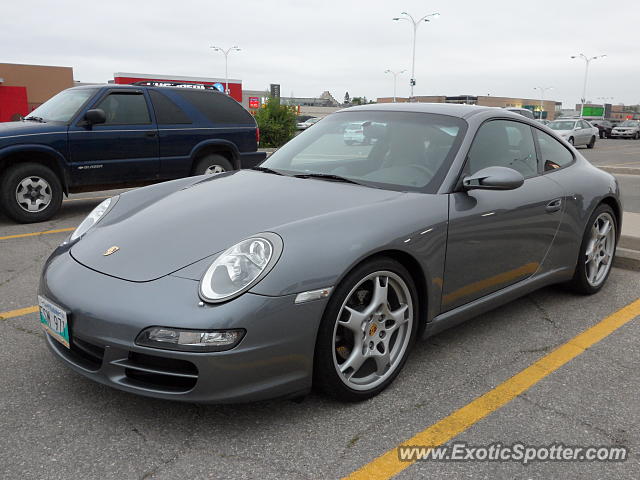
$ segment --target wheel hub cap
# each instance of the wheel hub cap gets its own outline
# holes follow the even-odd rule
[[[222,166],[218,165],[211,165],[205,170],[205,174],[209,174],[213,175],[218,174],[225,172],[225,170]]]
[[[23,179],[18,185],[15,192],[16,201],[23,210],[32,213],[36,213],[42,211],[48,207],[52,199],[52,191],[48,182],[43,178],[36,176],[32,176]]]

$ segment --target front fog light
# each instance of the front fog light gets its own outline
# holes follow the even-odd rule
[[[197,352],[215,352],[227,350],[234,348],[240,341],[243,337],[245,333],[245,329],[217,330],[208,330],[202,331],[177,329],[165,327],[151,327],[142,331],[138,336],[136,340],[137,345],[170,350]]]

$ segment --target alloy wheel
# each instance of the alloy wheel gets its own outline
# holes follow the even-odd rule
[[[204,174],[209,175],[214,175],[222,173],[226,172],[225,171],[224,167],[223,167],[219,165],[211,165],[205,169]]]
[[[23,210],[32,213],[44,211],[50,205],[52,198],[52,190],[50,185],[44,178],[37,176],[29,176],[19,182],[15,192],[16,201]]]
[[[333,363],[339,377],[349,388],[360,391],[372,390],[390,377],[400,365],[410,342],[413,325],[413,305],[410,291],[404,280],[395,273],[388,271],[379,271],[370,274],[360,280],[347,296],[341,307],[333,332]]]
[[[586,277],[589,284],[594,287],[598,287],[605,279],[612,265],[612,262],[615,251],[615,242],[616,236],[614,220],[608,212],[603,212],[595,220],[591,228],[591,233],[585,254],[585,267]]]

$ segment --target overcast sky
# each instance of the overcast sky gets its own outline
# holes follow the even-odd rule
[[[640,103],[640,2],[624,2],[620,10],[600,0],[423,1],[309,0],[164,1],[104,1],[31,0],[3,2],[0,24],[0,62],[73,66],[76,81],[107,82],[115,72],[155,73],[194,76],[224,77],[224,57],[210,49],[210,45],[242,47],[242,51],[229,56],[229,78],[241,78],[245,89],[264,89],[271,83],[281,83],[282,96],[317,96],[327,89],[340,101],[347,90],[351,96],[392,96],[392,77],[383,73],[386,68],[410,71],[412,28],[407,22],[395,22],[391,19],[406,10],[416,17],[438,11],[442,16],[418,28],[416,64],[416,95],[487,95],[539,98],[534,86],[554,86],[546,97],[564,102],[565,109],[580,101],[585,63],[569,57],[582,52],[591,56],[608,53],[608,57],[591,63],[587,98],[614,97],[613,103]],[[408,74],[398,79],[398,96],[408,96]]]

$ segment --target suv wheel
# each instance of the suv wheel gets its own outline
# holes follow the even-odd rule
[[[213,175],[223,173],[234,169],[229,160],[223,156],[218,154],[208,154],[198,161],[194,170],[194,175],[200,175],[211,174]]]
[[[46,166],[35,163],[20,163],[7,168],[0,182],[0,203],[9,217],[21,223],[41,222],[50,219],[60,208],[62,201],[62,184],[54,172]]]

